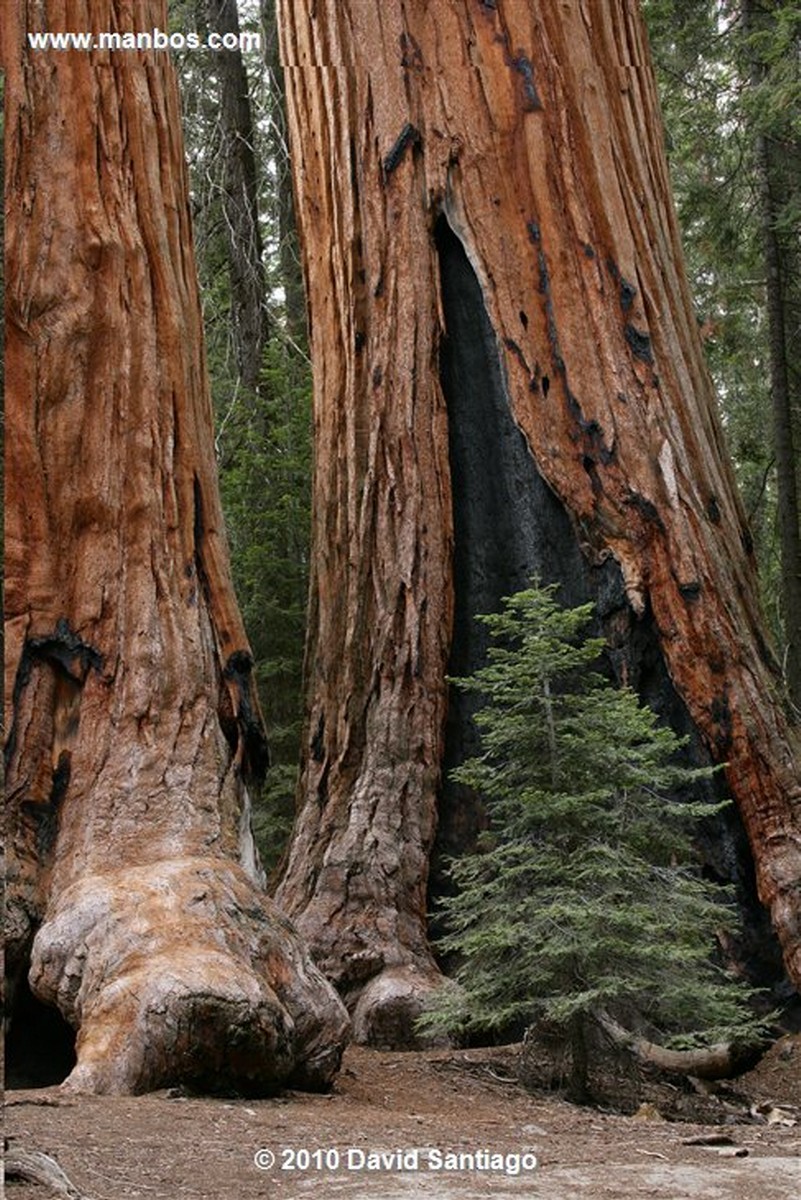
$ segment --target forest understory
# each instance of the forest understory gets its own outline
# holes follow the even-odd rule
[[[350,1047],[331,1093],[318,1095],[291,1092],[266,1100],[195,1098],[176,1089],[142,1097],[66,1097],[55,1088],[16,1090],[7,1095],[6,1128],[12,1150],[41,1151],[56,1159],[84,1200],[208,1200],[254,1200],[267,1196],[379,1197],[394,1200],[414,1195],[449,1198],[539,1196],[551,1199],[657,1197],[666,1200],[796,1200],[801,1183],[801,1035],[782,1037],[751,1071],[706,1096],[681,1079],[639,1079],[621,1074],[596,1078],[599,1107],[573,1107],[541,1083],[554,1063],[537,1053],[528,1091],[517,1081],[523,1047],[397,1053]],[[486,1152],[505,1156],[534,1153],[538,1166],[514,1176],[502,1170],[428,1170],[432,1148],[452,1154]],[[281,1170],[300,1149],[339,1152],[339,1170]],[[418,1170],[358,1168],[369,1152],[406,1153],[418,1148]],[[42,1186],[8,1178],[8,1200],[52,1200],[58,1193]],[[253,1155],[268,1148],[278,1157],[272,1170],[257,1170]],[[609,1086],[614,1088],[618,1104],[610,1105]]]

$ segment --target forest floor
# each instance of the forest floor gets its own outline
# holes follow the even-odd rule
[[[285,1094],[263,1101],[190,1097],[175,1089],[137,1098],[65,1096],[56,1088],[9,1091],[4,1122],[12,1150],[42,1151],[56,1159],[83,1197],[99,1200],[254,1200],[265,1197],[403,1200],[413,1196],[466,1200],[476,1197],[541,1197],[550,1200],[651,1197],[667,1200],[796,1200],[801,1194],[801,1035],[783,1037],[754,1069],[710,1097],[653,1079],[630,1100],[630,1106],[648,1099],[630,1115],[573,1106],[548,1089],[526,1090],[515,1080],[520,1051],[518,1047],[398,1053],[351,1047],[330,1095]],[[56,1193],[41,1185],[8,1181],[7,1200],[52,1200]],[[259,1170],[253,1157],[270,1150],[275,1165]],[[390,1155],[380,1169],[371,1169],[370,1153]],[[700,1145],[703,1138],[717,1137],[723,1144]]]

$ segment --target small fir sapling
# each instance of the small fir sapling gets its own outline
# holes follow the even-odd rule
[[[453,685],[479,694],[483,702],[476,716],[482,751],[453,772],[453,778],[484,796],[491,824],[474,853],[450,863],[456,894],[442,902],[445,930],[439,949],[457,958],[456,983],[441,989],[420,1021],[429,1032],[468,1035],[544,1023],[558,1030],[571,1049],[570,1093],[579,1100],[587,1094],[588,1034],[598,1019],[637,1020],[674,1045],[687,1048],[722,1041],[755,1039],[762,1031],[749,1006],[749,989],[713,964],[716,935],[734,923],[730,899],[724,890],[703,880],[693,856],[692,832],[697,821],[724,806],[670,798],[712,773],[712,769],[688,769],[676,760],[682,741],[626,688],[616,688],[595,670],[604,640],[580,636],[591,617],[591,604],[566,611],[557,604],[555,587],[534,586],[505,600],[501,612],[480,618],[491,632],[487,663],[470,678],[451,680]]]

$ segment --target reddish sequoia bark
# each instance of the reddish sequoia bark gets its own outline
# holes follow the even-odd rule
[[[77,1063],[69,1085],[95,1091],[139,1091],[182,1080],[204,1086],[263,1092],[289,1079],[314,1087],[327,1084],[337,1067],[347,1027],[346,1012],[292,928],[264,895],[249,826],[248,785],[266,766],[266,748],[252,679],[249,649],[233,596],[213,458],[212,428],[174,76],[166,54],[30,53],[25,31],[45,29],[166,29],[163,3],[53,2],[19,4],[4,19],[6,91],[6,686],[9,865],[8,955],[12,978],[28,970],[34,996],[58,1009],[77,1030]]]
[[[444,748],[446,664],[462,658],[472,603],[542,564],[565,581],[565,600],[582,589],[598,596],[620,675],[640,674],[638,644],[667,666],[662,687],[726,772],[753,849],[761,900],[769,905],[791,977],[801,984],[799,776],[757,607],[752,548],[726,454],[686,283],[660,133],[660,118],[641,16],[633,0],[566,3],[442,0],[424,4],[283,0],[280,20],[315,366],[316,507],[309,713],[299,815],[279,896],[354,1009],[357,1036],[375,1040],[402,1037],[400,1023],[435,979],[426,939],[426,879]],[[485,494],[470,496],[478,472]]]

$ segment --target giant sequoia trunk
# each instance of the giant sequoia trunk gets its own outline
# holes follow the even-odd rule
[[[278,220],[279,257],[281,285],[284,290],[284,308],[287,333],[296,345],[306,345],[306,306],[297,234],[286,116],[286,92],[277,25],[276,0],[260,0],[261,29],[265,42],[263,49],[269,82],[270,151],[275,175],[275,202]]]
[[[102,1091],[141,1090],[183,1080],[196,1085],[261,1092],[288,1080],[324,1086],[338,1065],[348,1016],[292,928],[264,895],[249,827],[248,788],[267,763],[246,638],[232,593],[212,448],[212,428],[174,76],[166,53],[32,53],[25,44],[28,29],[109,30],[166,28],[163,3],[30,2],[5,10],[6,120],[6,746],[9,849],[7,951],[21,1016],[37,1004],[54,1006],[78,1032],[71,1086]],[[25,1031],[12,1015],[12,1037]]]
[[[566,604],[594,597],[615,672],[691,736],[694,757],[722,762],[739,811],[706,839],[716,868],[748,890],[751,847],[760,899],[770,909],[791,978],[801,984],[801,787],[757,605],[752,546],[729,466],[683,270],[643,24],[635,1],[436,0],[423,4],[282,0],[280,21],[315,367],[316,467],[309,708],[299,812],[279,896],[352,1006],[359,1038],[395,1040],[436,975],[426,932],[426,886],[439,805],[440,848],[464,848],[482,818],[475,800],[443,785],[443,768],[471,749],[471,713],[448,695],[445,672],[475,667],[482,651],[472,618],[538,571],[544,581],[559,580]]]
[[[219,128],[215,131],[224,165],[222,200],[230,282],[232,334],[239,376],[244,386],[252,392],[258,391],[267,334],[266,294],[267,286],[263,262],[263,248],[259,224],[257,167],[254,149],[254,130],[248,80],[240,48],[218,55],[220,106]],[[206,7],[209,27],[222,37],[240,34],[236,0],[207,0]]]

